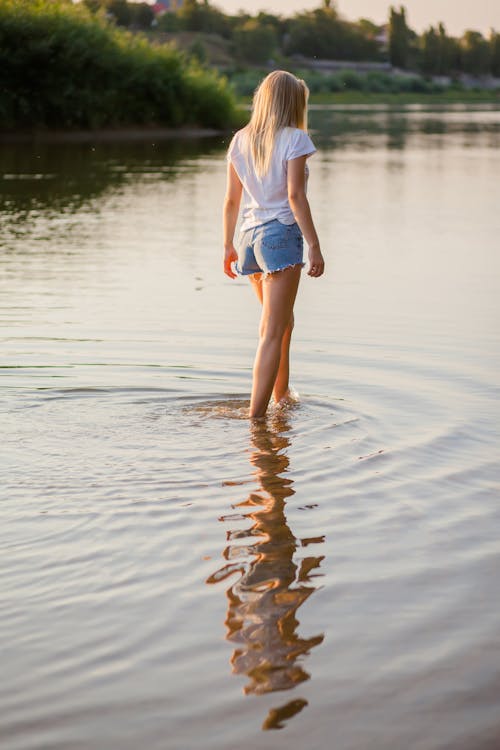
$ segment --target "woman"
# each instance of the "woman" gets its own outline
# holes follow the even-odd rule
[[[262,307],[259,342],[254,364],[250,412],[250,418],[264,417],[272,394],[277,404],[289,395],[289,352],[293,323],[293,308],[303,264],[303,236],[309,245],[309,276],[320,277],[324,270],[324,262],[306,194],[307,169],[305,160],[317,150],[306,132],[308,90],[305,82],[285,71],[274,71],[263,80],[255,93],[250,123],[234,135],[228,151],[228,180],[223,215],[224,253],[224,271],[231,279],[236,277],[233,262],[238,273],[249,276]],[[238,253],[234,245],[234,235],[242,196],[243,204]]]

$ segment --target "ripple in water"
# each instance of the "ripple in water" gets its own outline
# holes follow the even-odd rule
[[[475,690],[485,690],[494,678],[488,657],[469,655],[475,643],[485,655],[497,644],[498,618],[489,580],[498,562],[498,505],[492,502],[496,469],[488,452],[487,420],[467,396],[472,380],[448,374],[448,399],[439,399],[433,387],[405,391],[403,362],[396,363],[400,387],[390,389],[392,362],[371,362],[372,383],[364,384],[366,369],[349,361],[350,384],[338,366],[334,397],[304,395],[285,408],[273,408],[265,422],[248,421],[248,400],[237,394],[192,396],[172,388],[70,388],[20,392],[6,418],[4,452],[10,459],[1,544],[4,601],[1,634],[4,641],[18,643],[5,660],[6,738],[12,748],[29,746],[32,729],[23,716],[42,716],[36,732],[48,745],[67,744],[74,731],[85,747],[94,747],[100,702],[119,727],[126,706],[130,717],[150,717],[152,729],[140,732],[155,746],[158,700],[179,708],[176,694],[218,712],[243,711],[228,672],[241,681],[245,700],[260,699],[250,713],[263,729],[284,729],[293,724],[299,737],[321,712],[342,727],[349,712],[384,712],[390,695],[410,728],[421,726],[422,712],[412,717],[413,702],[423,699],[423,716],[432,706],[423,697],[433,685],[448,702],[442,708],[447,737],[456,723],[455,676],[465,670]],[[190,747],[201,727],[166,711],[184,747]],[[409,430],[400,430],[396,419],[404,402]],[[126,734],[118,732],[109,745],[131,746]],[[141,675],[154,675],[157,688],[148,690]],[[149,698],[135,703],[133,684]]]

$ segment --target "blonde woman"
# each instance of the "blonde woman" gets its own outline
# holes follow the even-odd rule
[[[277,404],[289,395],[289,353],[293,322],[293,309],[303,264],[303,237],[308,244],[309,276],[318,277],[324,273],[324,262],[306,194],[307,169],[306,161],[316,150],[306,131],[308,90],[305,82],[285,71],[274,71],[263,80],[255,93],[251,118],[248,125],[236,133],[229,146],[227,188],[223,209],[224,271],[231,279],[238,274],[248,275],[262,307],[259,341],[254,364],[250,412],[251,419],[265,416],[271,395]],[[240,208],[242,202],[242,219],[237,251],[234,244],[234,235]]]

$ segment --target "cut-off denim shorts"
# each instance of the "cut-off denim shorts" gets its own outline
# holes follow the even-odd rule
[[[289,267],[298,265],[303,266],[303,237],[297,223],[287,225],[276,220],[272,220],[256,227],[249,229],[241,234],[238,243],[238,260],[236,264],[236,271],[242,275],[250,275],[256,273],[271,274]]]

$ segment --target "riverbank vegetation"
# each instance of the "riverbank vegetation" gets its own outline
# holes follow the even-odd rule
[[[456,77],[462,74],[473,76],[500,76],[500,34],[492,29],[488,37],[475,30],[467,30],[458,38],[448,34],[443,23],[428,28],[419,36],[409,24],[404,6],[388,8],[388,21],[380,26],[365,18],[351,22],[342,17],[331,0],[318,1],[319,7],[313,10],[300,12],[288,17],[260,11],[255,16],[242,11],[235,15],[225,14],[207,0],[158,0],[154,7],[147,3],[132,3],[125,0],[82,0],[95,12],[106,12],[118,24],[159,36],[164,33],[181,36],[187,32],[202,35],[216,35],[227,52],[228,62],[250,65],[283,60],[292,61],[296,55],[312,59],[358,62],[363,61],[384,63],[402,70],[409,70],[427,76],[435,75]],[[209,53],[201,37],[193,43],[200,55]]]
[[[365,18],[353,23],[343,19],[328,0],[321,7],[286,18],[268,13],[227,15],[205,0],[159,0],[156,4],[109,0],[0,0],[0,130],[85,129],[154,126],[177,128],[187,125],[224,129],[240,124],[247,115],[237,108],[237,101],[246,103],[261,78],[272,68],[283,67],[306,79],[314,102],[414,102],[432,97],[440,101],[498,101],[500,89],[493,89],[500,74],[500,35],[492,30],[488,40],[476,31],[466,31],[459,40],[448,36],[442,24],[419,36],[408,27],[404,8],[391,8],[388,23],[380,27]],[[169,5],[170,11],[162,10],[162,3]]]
[[[131,125],[157,125],[176,127],[188,124],[206,127],[227,127],[235,120],[236,112],[234,97],[225,80],[216,71],[205,68],[170,44],[152,45],[143,37],[118,28],[101,14],[92,13],[83,3],[76,5],[64,0],[0,0],[0,129],[10,129],[46,127],[51,128],[88,128]]]
[[[418,74],[404,75],[391,74],[384,71],[370,71],[360,72],[350,69],[341,70],[334,73],[324,73],[295,67],[292,72],[306,80],[313,100],[318,95],[332,95],[332,101],[348,93],[354,95],[360,100],[378,95],[379,98],[410,95],[417,98],[432,96],[448,97],[453,100],[477,100],[479,93],[487,100],[497,100],[499,92],[492,90],[467,89],[458,81],[448,84],[426,78]],[[231,77],[231,86],[239,97],[250,97],[258,83],[267,72],[265,68],[234,71]]]

